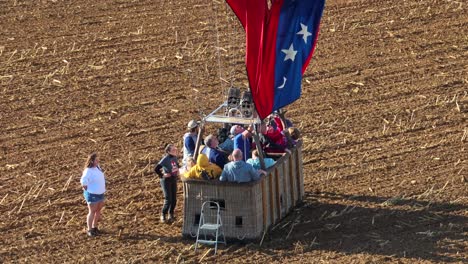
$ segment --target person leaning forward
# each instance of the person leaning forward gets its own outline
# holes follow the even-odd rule
[[[205,146],[202,150],[201,153],[205,154],[208,158],[209,162],[213,163],[220,167],[221,168],[223,168],[226,163],[227,163],[225,155],[222,151],[218,150],[218,146],[219,142],[217,138],[213,135],[209,134],[205,139]]]
[[[232,155],[233,161],[232,161],[225,165],[222,173],[220,177],[220,181],[236,182],[238,183],[254,181],[259,180],[261,174],[266,174],[266,172],[262,170],[255,170],[250,164],[246,163],[243,159],[242,151],[239,149],[235,149]]]
[[[164,197],[164,203],[161,214],[160,219],[161,222],[172,221],[175,219],[174,213],[177,201],[176,199],[177,189],[177,183],[179,172],[179,164],[177,160],[178,152],[177,148],[173,144],[168,144],[165,149],[165,155],[159,162],[154,169],[155,173],[159,176],[160,182]],[[169,219],[166,218],[169,211]]]
[[[209,162],[208,157],[204,154],[202,153],[198,155],[198,156],[196,165],[194,166],[187,172],[183,175],[187,178],[202,179],[208,180],[215,179],[219,177],[222,171],[220,167],[215,164]]]

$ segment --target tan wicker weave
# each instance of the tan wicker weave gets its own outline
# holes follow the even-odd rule
[[[184,221],[182,233],[186,236],[196,236],[201,206],[205,201],[215,201],[221,204],[222,210],[221,214],[225,236],[229,239],[241,239],[256,240],[261,238],[264,232],[284,217],[297,203],[301,201],[304,194],[304,184],[302,168],[302,145],[300,141],[290,153],[277,160],[276,164],[267,170],[268,174],[258,181],[247,183],[234,183],[220,182],[216,180],[210,181],[187,179],[183,180],[184,194]],[[206,217],[215,217],[215,210],[207,210]]]

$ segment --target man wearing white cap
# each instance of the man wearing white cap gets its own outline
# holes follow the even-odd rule
[[[184,134],[183,139],[184,143],[183,146],[183,158],[182,163],[184,168],[185,166],[189,157],[193,157],[194,155],[195,148],[198,135],[197,131],[198,125],[198,123],[194,120],[192,120],[188,123],[187,128],[187,133]]]

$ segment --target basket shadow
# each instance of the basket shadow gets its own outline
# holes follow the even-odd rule
[[[415,258],[439,262],[466,262],[467,232],[468,217],[466,217],[467,206],[459,203],[438,203],[398,197],[357,196],[335,193],[307,194],[301,207],[296,207],[287,217],[272,227],[262,246],[256,247],[267,254],[276,249],[285,249],[290,250],[292,254],[305,253],[317,250],[324,250],[352,254],[364,253],[382,256],[386,259],[399,258]]]

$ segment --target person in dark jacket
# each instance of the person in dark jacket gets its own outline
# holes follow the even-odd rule
[[[177,160],[178,152],[177,148],[173,144],[168,144],[165,149],[165,155],[159,162],[156,166],[155,169],[156,174],[159,176],[162,189],[164,197],[164,204],[162,209],[162,213],[160,217],[160,222],[172,221],[175,219],[174,212],[176,206],[177,182],[179,174],[179,170],[180,166]],[[169,218],[166,217],[169,211]]]
[[[226,157],[224,153],[218,149],[219,142],[217,138],[213,135],[209,134],[205,139],[205,147],[202,149],[201,153],[205,154],[208,158],[210,162],[215,164],[221,168],[225,167],[224,166],[227,162]]]

